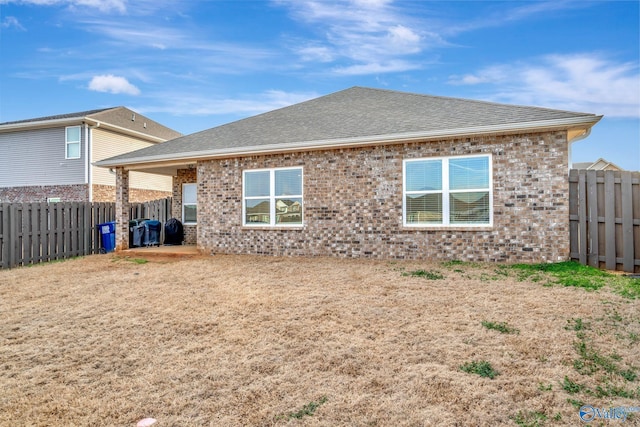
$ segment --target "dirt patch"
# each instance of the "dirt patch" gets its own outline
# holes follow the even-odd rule
[[[45,265],[0,272],[0,425],[66,426],[71,425],[132,425],[146,416],[158,419],[157,426],[334,425],[516,425],[516,420],[543,415],[547,425],[579,425],[577,397],[563,388],[564,377],[586,384],[603,373],[578,374],[575,368],[577,335],[575,318],[592,326],[588,344],[605,355],[613,354],[621,370],[640,361],[638,301],[623,298],[605,288],[593,293],[576,288],[544,287],[490,264],[448,265],[435,263],[237,256],[218,256],[190,259],[152,257],[145,262],[113,256],[94,256]],[[584,403],[598,407],[637,406],[638,398],[591,396]],[[493,380],[460,370],[460,365],[479,360],[488,361],[499,374]],[[483,321],[505,323],[518,333],[504,333],[481,326]],[[634,379],[613,384],[635,391],[640,383]],[[408,273],[420,270],[434,273],[434,280]],[[612,333],[596,333],[598,324]]]

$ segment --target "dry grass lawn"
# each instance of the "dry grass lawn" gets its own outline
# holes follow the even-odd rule
[[[580,402],[598,407],[640,406],[640,380],[617,376],[596,364],[593,373],[578,372],[575,363],[581,359],[576,344],[582,339],[590,349],[621,372],[640,372],[640,322],[638,301],[621,297],[606,287],[594,292],[519,279],[515,271],[488,264],[458,264],[237,256],[217,256],[185,260],[151,259],[145,264],[107,254],[0,272],[0,426],[133,426],[145,416],[158,419],[156,426],[412,426],[582,425],[577,412]],[[499,374],[493,380],[460,370],[461,364],[487,360]],[[503,333],[482,326],[482,321],[505,323],[519,333]],[[443,274],[442,280],[401,274],[419,269]],[[595,392],[597,386],[611,390],[610,395]],[[570,392],[565,377],[580,390]],[[624,425],[640,422],[639,414]]]

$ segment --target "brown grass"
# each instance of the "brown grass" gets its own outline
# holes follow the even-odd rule
[[[72,426],[133,426],[144,417],[158,418],[157,426],[296,426],[423,426],[516,425],[512,417],[521,412],[541,412],[548,418],[544,425],[580,425],[578,410],[566,400],[573,397],[561,388],[563,377],[589,381],[574,370],[576,332],[566,328],[572,317],[597,322],[616,312],[619,322],[615,333],[593,334],[594,343],[606,354],[615,353],[631,364],[639,365],[639,344],[623,337],[640,333],[637,301],[626,300],[605,289],[595,292],[518,281],[515,274],[497,275],[495,265],[448,266],[432,263],[235,256],[218,256],[185,260],[153,259],[142,265],[110,254],[0,272],[0,425]],[[460,364],[485,359],[501,374],[492,380],[460,371]],[[591,397],[585,403],[601,407],[638,405],[633,399]],[[505,322],[521,332],[506,335],[481,326],[482,320]],[[419,268],[443,273],[444,280],[430,280],[400,274]],[[325,397],[327,401],[316,408],[315,415],[293,418],[289,415]]]

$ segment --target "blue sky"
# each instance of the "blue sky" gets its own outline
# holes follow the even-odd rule
[[[640,1],[499,1],[285,0],[226,1],[168,0],[0,0],[0,122],[123,105],[186,134],[354,86],[361,86],[553,108],[605,115],[588,138],[573,145],[573,162],[591,161],[603,157],[627,169],[640,170]]]

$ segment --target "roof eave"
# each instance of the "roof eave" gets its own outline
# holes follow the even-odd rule
[[[45,120],[39,121],[33,121],[16,123],[10,124],[0,125],[0,133],[3,133],[15,131],[36,129],[53,127],[58,126],[63,126],[77,124],[88,118],[81,116],[76,117],[70,117],[58,119]]]
[[[119,133],[157,143],[166,141],[166,139],[115,125],[86,116],[80,116],[68,118],[56,119],[37,121],[0,125],[0,133],[5,133],[19,131],[24,131],[49,128],[63,126],[67,126],[78,125],[84,123],[97,128],[101,128],[115,131]]]
[[[546,129],[550,130],[579,127],[590,128],[600,120],[602,116],[589,115],[569,118],[501,125],[479,126],[423,132],[411,132],[398,134],[369,136],[324,140],[303,141],[295,143],[286,143],[244,147],[234,147],[223,149],[209,150],[137,157],[125,159],[104,160],[94,163],[98,166],[105,167],[139,167],[146,164],[150,166],[166,163],[176,164],[176,162],[188,163],[199,160],[247,156],[327,149],[334,149],[349,148],[368,145],[393,144],[423,140],[428,140],[476,135],[497,134],[524,132]]]

